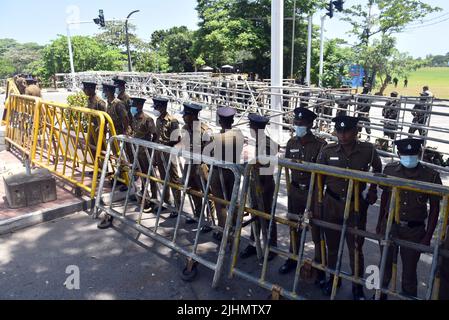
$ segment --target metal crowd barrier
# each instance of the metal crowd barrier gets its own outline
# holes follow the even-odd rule
[[[71,107],[67,105],[44,101],[38,98],[13,94],[8,97],[8,105],[6,121],[6,132],[5,139],[8,144],[17,148],[27,156],[31,164],[48,169],[51,173],[68,182],[81,190],[86,191],[93,200],[95,196],[99,172],[104,161],[104,154],[106,147],[106,137],[116,135],[112,120],[107,113],[84,108]],[[111,167],[116,167],[112,158],[107,164]],[[117,144],[114,150],[118,150]]]
[[[437,185],[367,173],[309,163],[296,163],[282,159],[272,158],[278,166],[273,204],[270,212],[263,212],[248,209],[243,206],[239,206],[232,256],[232,263],[230,269],[230,277],[240,277],[272,292],[290,299],[304,299],[301,290],[300,274],[305,265],[335,275],[331,299],[336,299],[337,286],[340,278],[355,284],[365,285],[367,280],[361,275],[343,271],[342,266],[345,244],[345,238],[349,235],[379,241],[384,250],[380,260],[380,282],[384,277],[388,250],[392,250],[393,245],[412,249],[423,253],[432,254],[432,260],[425,299],[438,299],[439,283],[439,268],[442,257],[449,258],[449,250],[442,250],[443,241],[447,236],[449,188]],[[441,197],[441,202],[438,226],[435,235],[434,245],[428,246],[398,239],[392,236],[392,229],[393,221],[400,223],[399,211],[401,194],[404,190]],[[388,216],[388,224],[386,233],[381,235],[370,232],[348,227],[348,221],[352,204],[357,214],[360,207],[359,197],[355,196],[354,205],[352,201],[352,195],[360,194],[360,186],[363,182],[393,188]],[[278,199],[281,188],[281,178],[284,170],[291,170],[311,173],[311,177],[306,208],[305,212],[298,222],[291,221],[282,217],[278,209]],[[259,217],[269,222],[269,227],[263,248],[263,263],[261,269],[256,270],[253,266],[250,272],[246,271],[238,266],[242,232],[245,226],[244,217],[249,210],[253,217]],[[311,212],[312,202],[322,203],[324,196],[322,189],[323,179],[326,175],[348,180],[349,186],[345,204],[344,221],[342,225],[326,222],[315,212]],[[307,233],[312,225],[341,232],[341,236],[338,253],[338,260],[336,269],[329,268],[326,263],[326,251],[324,239],[321,235],[321,242],[322,262],[318,263],[307,258],[305,250],[306,246]],[[271,251],[281,256],[298,262],[291,288],[267,280],[268,265],[268,256]],[[292,253],[283,249],[269,245],[271,232],[275,224],[282,225],[302,231],[298,252]],[[391,283],[391,289],[382,287],[376,291],[376,300],[383,293],[401,299],[418,299],[418,297],[409,297],[397,292],[396,285],[398,268],[396,262],[393,266],[393,277]],[[252,169],[250,165],[246,169],[241,193],[243,197],[239,203],[246,203],[249,187],[249,176]],[[354,270],[358,270],[358,262],[356,258]],[[253,273],[260,271],[260,276],[254,276]],[[256,246],[261,246],[256,241]],[[356,246],[356,250],[362,249]]]
[[[103,212],[113,217],[142,234],[188,258],[187,265],[183,273],[185,281],[192,280],[198,271],[196,267],[198,263],[214,271],[213,288],[218,285],[224,264],[225,253],[232,224],[232,219],[237,206],[240,188],[241,170],[239,165],[225,162],[157,144],[124,136],[110,138],[106,155],[107,161],[111,155],[111,147],[115,142],[120,144],[119,166],[116,167],[115,175],[119,176],[123,171],[128,174],[130,184],[124,200],[121,204],[112,202],[106,204],[102,202],[103,191],[106,175],[106,162],[100,182],[99,191],[96,200],[94,217],[98,217]],[[168,207],[169,211],[178,213],[176,219],[167,219],[167,213],[163,209],[163,202],[151,199],[156,208],[153,214],[145,215],[144,210],[146,202],[150,200],[147,195],[148,188],[153,184],[157,184],[158,199],[165,199],[168,192],[176,190],[182,192],[179,207]],[[223,196],[228,199],[219,198],[209,193],[213,173],[218,172],[221,184],[225,183],[222,169],[230,170],[234,176],[233,193]],[[185,218],[193,213],[192,196],[201,198],[201,213],[195,225],[196,229],[181,229]],[[211,207],[210,201],[227,206],[228,213],[226,223],[223,229],[216,226]],[[207,223],[212,225],[213,229],[223,232],[222,241],[215,246],[211,246],[208,240],[201,236],[201,228]],[[178,185],[170,182],[170,165],[174,165],[177,171],[180,166],[182,174],[182,184]],[[200,175],[202,190],[196,190],[188,186],[190,179]],[[166,174],[165,178],[159,175],[156,164],[156,157],[162,159]],[[133,190],[137,190],[135,184],[139,179],[144,182],[138,197],[133,197]],[[198,164],[207,165],[207,176],[194,171]],[[111,194],[114,195],[118,184],[114,183]],[[122,150],[132,150],[132,156],[127,154]],[[190,201],[190,208],[186,203],[187,197]],[[216,249],[217,255],[213,254]]]
[[[423,161],[433,168],[449,172],[449,132],[444,125],[445,119],[449,118],[448,106],[449,101],[430,98],[423,103],[420,97],[398,97],[397,119],[386,119],[382,114],[383,109],[392,109],[386,104],[395,100],[389,97],[357,94],[357,90],[349,89],[327,89],[304,87],[285,80],[283,86],[275,89],[281,89],[282,94],[273,94],[269,81],[246,81],[235,76],[215,75],[207,73],[172,74],[129,73],[95,72],[77,73],[74,80],[78,86],[84,80],[93,79],[99,83],[109,80],[118,75],[125,77],[128,82],[127,88],[130,94],[149,97],[164,95],[171,99],[173,111],[180,109],[183,101],[192,100],[207,105],[210,113],[202,112],[202,119],[213,121],[218,105],[228,105],[237,109],[236,126],[245,121],[248,112],[256,112],[275,118],[282,114],[282,122],[271,120],[271,124],[280,125],[287,131],[291,129],[293,117],[292,113],[294,108],[301,106],[313,109],[319,114],[318,125],[314,130],[317,135],[329,139],[335,139],[331,119],[340,114],[367,117],[369,121],[364,120],[360,121],[361,138],[369,140],[377,145],[379,151],[383,156],[395,158],[396,152],[391,135],[398,139],[408,137],[423,138],[426,143],[426,153],[423,157]],[[283,102],[282,111],[273,111],[270,104],[272,95],[282,96]],[[414,123],[412,112],[425,118],[425,123]],[[358,108],[371,107],[370,114],[365,116]],[[288,141],[288,132],[284,132],[283,138],[277,143],[281,143]],[[413,110],[414,106],[424,104],[424,110]],[[63,75],[67,82],[73,81],[70,75]],[[408,134],[411,128],[416,129],[414,133]],[[387,121],[391,126],[385,127]]]
[[[20,95],[20,93],[13,79],[8,79],[6,83],[6,95],[5,106],[2,117],[1,125],[6,125],[6,120],[7,112],[9,105],[9,100],[10,102],[9,96],[12,94]]]

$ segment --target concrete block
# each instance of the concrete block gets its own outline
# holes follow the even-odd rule
[[[54,201],[57,199],[56,190],[56,182],[49,171],[45,169],[35,169],[37,170],[32,170],[31,175],[27,175],[25,172],[4,178],[4,183],[6,194],[6,199],[9,207],[13,209],[31,206],[43,203]]]

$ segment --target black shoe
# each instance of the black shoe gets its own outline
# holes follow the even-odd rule
[[[98,229],[103,230],[108,229],[112,227],[114,218],[113,217],[109,215],[105,215],[105,217],[99,223],[97,226]]]
[[[201,233],[205,234],[209,233],[213,230],[212,227],[208,226],[209,225],[205,225],[203,226],[202,226],[200,230],[201,230]]]
[[[193,224],[197,223],[198,222],[194,219],[190,217],[187,217],[186,220],[186,224],[190,225]]]
[[[317,276],[315,281],[315,285],[322,289],[325,287],[326,283],[326,274],[325,272],[321,270],[317,270]]]
[[[332,294],[333,283],[334,281],[332,276],[325,284],[322,290],[324,295],[330,297]],[[337,285],[337,289],[339,289],[341,286],[341,280],[340,278]]]
[[[240,258],[245,259],[249,258],[257,254],[257,251],[255,247],[250,245],[247,248],[240,253]]]
[[[152,204],[151,203],[147,203],[144,207],[144,208],[143,212],[146,213],[150,213],[154,211],[154,208]]]
[[[171,212],[169,216],[169,219],[174,219],[178,217],[178,213],[176,212]]]
[[[213,234],[213,237],[216,241],[221,242],[223,237],[223,234],[221,232],[217,231],[216,230]]]
[[[281,267],[279,270],[279,273],[284,275],[287,274],[296,269],[297,266],[297,262],[293,260],[288,259]]]
[[[359,285],[354,285],[352,290],[353,294],[353,300],[357,301],[360,300],[366,300],[366,298],[364,292],[363,287]]]
[[[272,261],[273,260],[277,257],[277,254],[273,252],[270,251],[268,255],[268,261]]]

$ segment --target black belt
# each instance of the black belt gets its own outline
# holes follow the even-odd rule
[[[409,221],[400,221],[398,225],[402,227],[415,228],[423,227],[425,226],[425,222]]]
[[[296,188],[301,189],[299,190],[304,191],[309,190],[309,185],[304,184],[300,184],[296,182],[291,182],[291,185]]]

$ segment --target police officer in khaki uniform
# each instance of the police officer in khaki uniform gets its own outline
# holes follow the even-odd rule
[[[249,117],[251,134],[256,140],[255,153],[256,151],[256,163],[250,177],[250,187],[249,191],[251,207],[256,210],[271,214],[272,207],[275,188],[274,173],[274,166],[271,162],[266,164],[258,161],[257,158],[262,157],[272,157],[277,155],[279,151],[279,145],[274,142],[270,137],[266,135],[265,130],[269,122],[269,118],[256,114],[250,114]],[[240,254],[241,259],[246,259],[257,254],[256,248],[250,244]],[[258,217],[254,222],[262,232],[268,231],[269,227],[269,221]],[[277,226],[274,221],[271,232],[270,239],[270,246],[277,246]],[[269,262],[277,256],[274,252],[270,252],[268,258]],[[255,241],[255,236],[252,228],[251,236],[250,240]]]
[[[319,156],[318,163],[320,164],[367,172],[372,168],[374,172],[378,173],[382,172],[382,163],[374,145],[370,143],[358,141],[358,118],[346,116],[342,116],[333,119],[338,139],[338,143],[325,146]],[[324,220],[331,223],[342,225],[344,215],[347,193],[349,182],[344,179],[328,176],[323,178],[323,184],[326,188],[325,195],[323,201],[323,210]],[[354,206],[354,201],[352,201],[348,224],[349,227],[355,227],[357,219],[359,223],[357,227],[361,230],[366,230],[367,216],[368,206],[376,203],[377,199],[377,185],[371,185],[366,197],[361,196],[366,188],[365,184],[361,183],[359,196],[360,202],[360,211],[356,217]],[[349,250],[350,262],[352,271],[355,275],[355,258],[356,240],[357,238],[359,265],[358,273],[361,277],[364,273],[364,259],[363,250],[364,238],[346,234],[346,242]],[[337,258],[341,232],[328,229],[325,229],[325,234],[328,252],[328,267],[332,269],[336,269]],[[355,300],[364,300],[363,286],[359,285],[353,285],[353,296]],[[332,275],[324,289],[324,295],[330,295],[332,291],[333,279]]]
[[[42,98],[42,95],[41,90],[38,86],[37,84],[37,80],[30,76],[30,77],[27,78],[26,81],[27,86],[25,90],[25,95],[37,97]]]
[[[117,77],[113,79],[114,84],[117,86],[116,91],[117,99],[121,100],[125,105],[127,112],[128,112],[128,116],[130,120],[130,129],[131,127],[131,123],[133,119],[133,117],[130,110],[131,108],[131,100],[130,96],[126,93],[126,83],[127,83],[123,78]]]
[[[106,100],[107,104],[106,112],[109,114],[114,124],[117,135],[124,135],[128,133],[130,120],[129,121],[128,113],[126,109],[126,105],[120,100],[116,98],[116,85],[108,83],[103,83],[103,98]]]
[[[96,89],[97,85],[95,82],[89,81],[85,81],[81,83],[83,84],[83,90],[84,94],[88,97],[88,103],[87,108],[94,110],[101,111],[105,112],[107,107],[105,101],[98,97],[96,93]]]
[[[140,98],[131,98],[131,112],[134,118],[133,121],[133,126],[134,138],[147,141],[154,142],[157,137],[155,125],[152,118],[144,113],[143,109],[146,99]],[[149,159],[148,159],[144,148],[140,148],[138,155],[138,160],[141,173],[148,174],[149,166]],[[98,225],[98,229],[107,229],[111,227],[113,222],[113,217],[109,215],[105,215]],[[147,194],[143,212],[149,213],[152,209],[151,202],[151,197]],[[152,198],[157,198],[157,184],[150,180],[149,184],[151,189],[151,193]],[[146,179],[141,179],[142,189],[142,197],[149,192],[145,189]],[[131,162],[135,161],[133,155],[131,158]]]
[[[175,147],[181,140],[181,135],[179,129],[179,124],[178,120],[167,112],[167,108],[169,99],[162,97],[153,98],[155,112],[157,119],[156,121],[157,143],[171,147]],[[164,180],[167,173],[165,167],[169,159],[169,155],[155,152],[155,163],[158,169],[161,179]],[[176,164],[172,162],[169,167],[168,173],[170,183],[178,185],[182,185]],[[181,202],[181,191],[176,189],[172,189],[174,200],[174,205],[178,210]],[[170,192],[166,192],[164,201],[166,204],[170,204]],[[177,217],[177,212],[172,212],[170,217],[173,218]],[[162,156],[162,155],[164,155],[164,160]]]
[[[220,107],[217,112],[221,129],[219,134],[214,135],[213,143],[214,145],[213,150],[214,158],[218,160],[236,164],[241,163],[242,154],[244,142],[244,137],[240,129],[236,128],[232,128],[234,121],[236,110],[230,107]],[[231,170],[215,167],[212,175],[211,186],[212,193],[218,198],[230,201],[233,192],[235,180],[234,174]],[[227,210],[226,206],[218,202],[215,202],[219,227],[224,228],[226,223],[227,215]],[[222,238],[222,232],[215,232],[213,236],[219,242]],[[221,173],[222,180],[220,177]]]
[[[21,75],[18,75],[14,76],[14,81],[16,85],[17,89],[18,89],[20,94],[25,94],[25,92],[27,85],[25,78]]]
[[[315,163],[323,147],[327,144],[324,140],[317,137],[311,132],[315,119],[318,117],[315,113],[305,108],[298,108],[294,110],[295,116],[294,123],[295,131],[295,135],[287,144],[285,159],[289,159],[293,162],[302,162]],[[290,181],[288,183],[288,218],[292,221],[298,222],[299,217],[303,216],[306,209],[308,195],[311,177],[310,173],[290,170]],[[321,263],[320,230],[316,225],[311,227],[312,236],[315,246],[315,262]],[[300,232],[298,233],[296,229],[291,229],[290,248],[291,252],[297,254],[299,249]],[[297,265],[296,261],[288,259],[279,271],[282,274],[286,274],[295,269]],[[319,272],[317,283],[324,284],[325,276],[325,272]],[[313,213],[314,209],[312,206],[311,210]]]
[[[411,242],[418,243],[429,246],[438,222],[440,203],[440,198],[436,196],[430,196],[420,193],[408,191],[400,191],[400,224],[394,224],[393,231],[394,237]],[[412,180],[436,184],[442,184],[440,176],[438,172],[420,163],[420,157],[423,151],[422,146],[425,141],[414,139],[403,139],[395,142],[400,158],[400,162],[391,163],[386,166],[383,173],[386,175]],[[417,297],[417,267],[421,254],[420,252],[404,247],[399,247],[402,263],[402,289],[403,293],[410,296]],[[383,190],[379,217],[376,231],[381,234],[385,234],[387,222],[389,204],[391,196],[391,188],[382,188]],[[393,255],[398,250],[389,249],[383,284],[384,288],[388,286],[392,276]],[[430,206],[430,212],[428,209],[428,203]],[[385,294],[381,298],[386,299]]]
[[[143,108],[146,101],[144,98],[133,98],[130,99],[131,106],[130,111],[133,116],[132,126],[133,138],[153,142],[157,141],[157,133],[154,121],[151,117],[143,112]],[[157,199],[157,184],[153,181],[150,180],[149,183],[151,191],[151,198],[148,194],[146,197],[147,200],[144,207],[144,212],[148,213],[153,209],[150,199]],[[138,155],[138,160],[141,172],[146,175],[149,169],[149,159],[148,159],[144,148],[140,148]],[[141,179],[142,187],[142,196],[144,196],[144,192],[149,193],[145,188],[145,179]],[[154,176],[155,172],[150,173]]]
[[[208,126],[199,120],[199,114],[203,108],[202,106],[196,103],[184,103],[183,119],[185,123],[182,129],[187,135],[183,137],[182,141],[185,148],[186,148],[192,153],[198,155],[204,155],[203,153],[207,145],[212,142],[212,132]],[[195,160],[192,160],[192,164],[188,186],[197,191],[203,192],[202,184],[206,185],[208,176],[208,169],[206,165]],[[193,209],[195,218],[199,218],[201,214],[202,202],[203,197],[192,196],[194,208]],[[212,227],[206,225],[202,227],[202,232],[206,233],[212,231]],[[205,208],[210,207],[210,216],[213,216],[214,207],[212,202]],[[189,217],[186,222],[190,224],[197,222]],[[206,154],[206,156],[211,156],[210,154]]]
[[[105,112],[106,110],[106,103],[101,99],[97,96],[96,91],[97,83],[90,81],[82,82],[83,86],[83,90],[84,94],[88,97],[88,103],[87,108],[93,110]],[[96,117],[92,117],[92,121],[91,126],[93,131],[90,133],[89,142],[92,152],[95,153],[97,145],[99,126],[99,122]],[[101,162],[99,166],[102,170]],[[93,173],[88,173],[91,174]]]

